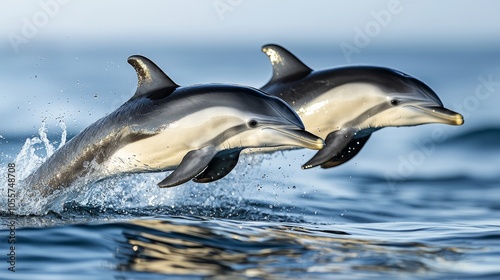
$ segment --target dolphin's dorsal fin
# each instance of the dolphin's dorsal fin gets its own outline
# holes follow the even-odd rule
[[[269,44],[262,47],[262,52],[264,52],[269,58],[273,68],[273,74],[272,78],[270,82],[273,82],[285,78],[300,75],[304,75],[309,74],[312,70],[286,49],[278,45],[273,44]]]
[[[176,88],[179,86],[169,78],[157,65],[147,58],[143,56],[139,55],[134,55],[129,57],[127,61],[136,71],[138,79],[138,83],[136,91],[132,98],[140,97],[140,96],[163,89]],[[167,91],[168,95],[173,91]]]

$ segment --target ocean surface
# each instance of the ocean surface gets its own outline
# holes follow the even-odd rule
[[[297,150],[265,155],[243,155],[236,169],[224,179],[210,184],[189,183],[170,189],[159,189],[156,185],[166,174],[135,174],[114,178],[86,186],[50,205],[39,203],[16,205],[13,213],[8,210],[8,173],[16,177],[15,193],[17,201],[30,192],[17,182],[31,172],[63,143],[90,124],[118,107],[134,93],[136,82],[135,72],[126,62],[127,56],[138,53],[150,57],[177,83],[183,85],[217,82],[262,86],[271,76],[271,67],[259,46],[215,47],[185,46],[178,44],[95,47],[90,45],[68,47],[55,45],[32,46],[15,55],[4,51],[0,68],[0,173],[0,279],[341,279],[500,279],[500,50],[480,49],[365,49],[346,60],[338,46],[284,45],[313,69],[322,69],[344,65],[376,65],[396,68],[420,79],[433,88],[447,107],[465,115],[465,125],[457,127],[436,124],[403,128],[386,128],[374,134],[356,158],[338,168],[301,170],[301,166],[315,151]]]

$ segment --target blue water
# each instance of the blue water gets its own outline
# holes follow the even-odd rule
[[[462,127],[431,125],[406,128],[387,128],[375,133],[360,154],[347,164],[334,169],[300,170],[300,165],[313,155],[314,151],[300,150],[242,157],[236,169],[224,179],[210,184],[188,183],[172,189],[160,189],[155,185],[166,176],[162,174],[129,175],[93,184],[72,198],[50,205],[19,205],[15,216],[7,214],[7,181],[4,175],[1,182],[0,279],[164,279],[168,276],[175,278],[326,279],[407,278],[452,279],[499,279],[500,273],[500,85],[493,83],[478,95],[475,91],[483,79],[500,82],[500,52],[480,49],[455,51],[398,49],[367,49],[353,57],[351,64],[366,64],[393,67],[422,79],[436,91],[446,106],[463,114],[466,122]],[[58,49],[53,46],[44,46],[32,51],[5,57],[9,70],[2,68],[1,118],[0,163],[2,174],[7,174],[10,161],[16,163],[16,177],[23,178],[45,159],[47,153],[94,121],[115,109],[133,94],[136,82],[135,73],[126,62],[127,57],[138,52],[151,58],[180,85],[213,82],[239,83],[259,87],[270,77],[270,66],[258,46],[247,46],[234,49],[169,46],[115,46],[108,48],[89,48]],[[300,46],[287,46],[312,68],[320,69],[347,64],[336,46]],[[10,272],[6,257],[10,251],[8,223],[16,225],[16,273]],[[15,194],[21,198],[28,190],[18,185]]]

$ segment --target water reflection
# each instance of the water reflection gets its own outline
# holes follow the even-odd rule
[[[117,257],[120,261],[117,270],[174,275],[207,276],[234,276],[255,277],[269,279],[288,277],[294,278],[306,275],[353,271],[376,272],[398,272],[427,273],[431,271],[438,271],[435,266],[456,260],[461,254],[458,248],[440,248],[414,242],[389,242],[370,239],[364,240],[342,231],[331,230],[331,226],[317,226],[303,227],[292,225],[272,225],[256,222],[244,222],[213,220],[185,220],[175,219],[170,221],[160,220],[137,220],[129,222],[133,226],[122,234],[125,238],[117,250]]]

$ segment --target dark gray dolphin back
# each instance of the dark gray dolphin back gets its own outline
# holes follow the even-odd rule
[[[314,71],[286,49],[278,45],[270,44],[262,47],[262,51],[268,56],[272,65],[273,71],[271,80],[265,85],[261,89],[268,94],[279,97],[296,109],[299,104],[291,104],[295,102],[307,102],[332,88],[348,83],[363,82],[375,84],[389,92],[411,93],[415,88],[421,89],[421,93],[442,106],[442,102],[435,92],[427,85],[421,81],[400,71],[384,67],[370,66],[340,67],[326,70]]]

